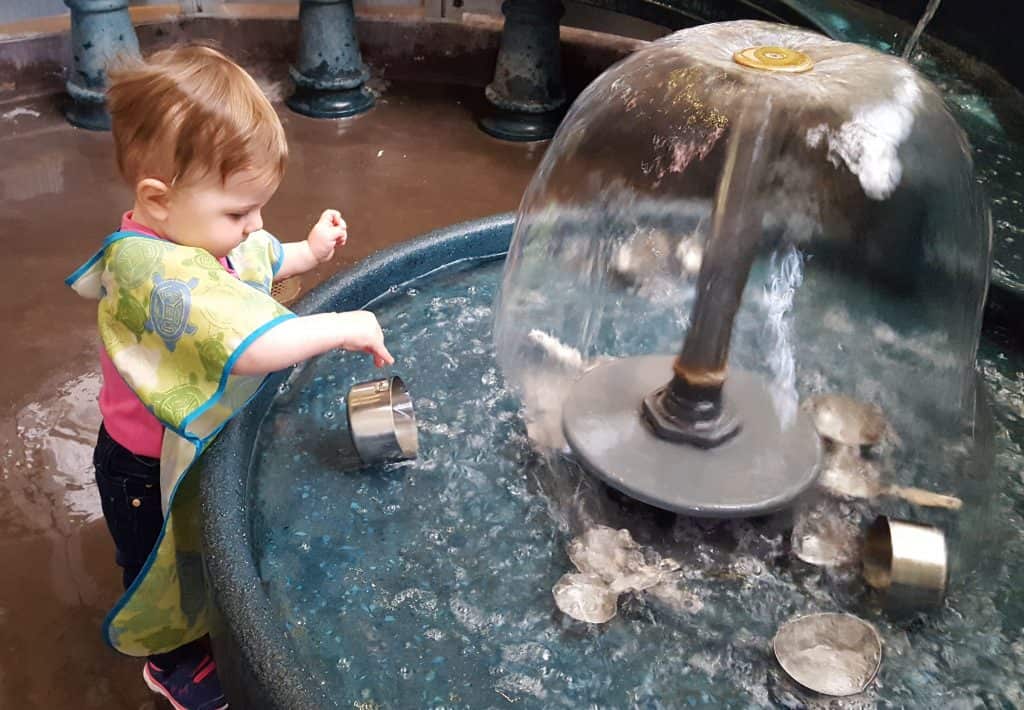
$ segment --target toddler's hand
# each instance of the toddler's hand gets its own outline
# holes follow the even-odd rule
[[[307,240],[311,251],[319,264],[331,259],[338,244],[343,246],[347,241],[347,226],[338,211],[330,209],[324,211],[308,235]]]
[[[338,327],[342,334],[342,341],[340,345],[344,350],[365,352],[373,356],[375,366],[379,368],[394,363],[394,359],[384,344],[384,337],[378,321],[374,314],[368,311],[354,311],[350,312],[337,313]]]

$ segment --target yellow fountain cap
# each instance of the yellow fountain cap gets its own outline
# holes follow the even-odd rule
[[[808,71],[813,68],[814,62],[804,53],[793,49],[770,46],[760,46],[745,49],[735,53],[732,58],[736,63],[752,68],[769,71],[792,73],[800,73]]]

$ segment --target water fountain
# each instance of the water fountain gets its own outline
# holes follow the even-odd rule
[[[503,370],[523,394],[536,441],[562,449],[562,430],[576,459],[612,486],[649,503],[691,515],[734,516],[763,514],[787,506],[814,482],[818,439],[797,401],[819,392],[839,392],[878,404],[903,442],[882,465],[906,485],[959,488],[973,478],[964,467],[940,472],[952,459],[929,462],[925,442],[937,434],[972,442],[976,403],[974,357],[989,256],[990,224],[973,183],[969,150],[934,90],[897,59],[800,30],[741,23],[690,30],[637,53],[595,82],[577,101],[523,201],[503,286],[496,336]],[[538,334],[580,355],[571,367]],[[650,354],[670,352],[685,328],[686,338],[680,355],[656,360]],[[548,290],[549,283],[573,283],[573,298]],[[622,166],[622,155],[638,156],[635,165]],[[931,351],[927,361],[914,356],[914,349]]]
[[[912,56],[927,25],[934,16],[940,4],[941,0],[930,0],[924,13],[916,25],[901,54],[904,59],[908,59]]]
[[[205,536],[216,553],[206,560],[224,624],[213,634],[226,684],[249,706],[488,706],[509,701],[543,707],[695,702],[724,707],[815,702],[780,671],[769,655],[771,637],[793,614],[842,610],[869,619],[887,646],[879,681],[859,701],[934,706],[955,697],[1019,700],[1024,653],[1007,630],[1010,580],[987,571],[978,552],[997,534],[986,398],[974,367],[988,269],[990,228],[974,184],[965,140],[935,91],[901,60],[790,28],[744,23],[695,28],[648,46],[603,75],[575,102],[525,196],[517,219],[501,218],[454,227],[377,257],[306,297],[299,312],[373,305],[389,335],[421,422],[418,461],[364,468],[346,447],[345,392],[374,373],[340,354],[278,376],[204,458]],[[861,535],[879,515],[896,529],[907,520],[941,532],[951,551],[947,607],[910,622],[889,614],[885,596],[864,583],[859,564]],[[668,382],[681,401],[658,402],[656,390]],[[662,448],[601,448],[600,442],[636,442]],[[652,472],[653,492],[633,484]]]
[[[423,423],[424,454],[419,463],[367,469],[344,446],[349,385],[382,373],[355,370],[351,358],[331,358],[273,382],[217,449],[205,475],[213,594],[226,621],[215,637],[223,672],[241,706],[520,705],[814,705],[818,699],[790,688],[771,657],[773,635],[824,611],[866,618],[884,638],[880,677],[854,705],[1023,707],[1024,513],[1021,343],[1006,291],[1021,291],[1021,202],[1020,95],[982,64],[998,55],[964,42],[972,58],[941,44],[951,23],[967,29],[992,15],[943,3],[909,58],[937,86],[974,146],[975,175],[991,197],[998,245],[979,364],[995,406],[995,495],[979,508],[944,476],[888,475],[892,451],[911,450],[873,394],[797,380],[801,403],[822,437],[823,466],[813,488],[773,515],[727,520],[674,515],[617,493],[584,468],[563,439],[560,398],[549,428],[532,415],[526,422],[492,355],[491,314],[503,265],[486,258],[507,251],[514,227],[511,217],[458,226],[373,261],[304,302],[302,309],[355,307],[375,299],[386,328],[405,343],[398,374],[409,379]],[[447,2],[446,21],[360,15],[355,22],[378,108],[350,121],[309,121],[281,107],[297,158],[274,212],[357,194],[361,207],[389,197],[394,151],[380,149],[426,136],[408,155],[405,172],[428,179],[438,148],[429,133],[444,132],[459,159],[454,171],[430,182],[444,197],[417,189],[399,209],[376,214],[372,234],[403,235],[506,207],[486,197],[505,181],[519,185],[518,157],[540,158],[543,146],[523,150],[477,135],[473,119],[485,114],[484,90],[503,61],[500,25],[458,15]],[[111,46],[131,44],[132,34],[109,25],[105,43],[62,31],[5,39],[0,55],[0,95],[8,157],[0,183],[10,235],[59,192],[70,208],[52,216],[68,238],[65,257],[105,227],[102,205],[121,199],[103,138],[61,126],[56,97],[72,79],[70,114],[99,119],[96,66]],[[28,644],[28,662],[0,690],[16,706],[31,689],[71,698],[81,686],[98,689],[85,703],[102,704],[104,681],[124,677],[141,689],[133,661],[106,664],[96,652],[100,607],[115,594],[78,586],[91,569],[110,566],[106,549],[77,557],[107,538],[50,521],[49,498],[96,502],[93,489],[78,486],[67,447],[84,450],[95,420],[40,410],[34,401],[11,422],[5,490],[14,490],[2,518],[42,484],[48,494],[31,502],[39,529],[58,538],[53,565],[55,599],[31,594],[8,632],[31,635],[32,619],[64,618],[61,637]],[[144,9],[136,32],[143,52],[192,38],[216,38],[251,68],[274,98],[290,95],[289,66],[302,73],[317,66],[293,9],[241,16],[220,3],[184,3],[190,15],[164,19],[169,4]],[[863,586],[856,562],[863,534],[872,537],[871,578],[892,597],[909,578],[890,564],[903,558],[904,532],[940,533],[956,557],[971,556],[956,528],[981,509],[997,524],[993,541],[976,555],[992,568],[983,575],[953,569],[945,607],[923,596],[931,611],[908,624],[880,611],[884,596]],[[784,0],[794,22],[895,54],[904,49],[925,3],[871,1],[908,22],[877,22],[848,0]],[[14,326],[14,362],[32,365],[4,390],[12,403],[45,390],[44,403],[68,393],[88,398],[95,378],[76,379],[52,389],[57,353],[90,351],[88,326],[58,305],[60,296],[22,305],[43,308],[63,325],[59,347],[35,348],[23,322]],[[751,309],[772,319],[812,283],[818,255],[796,270],[770,252],[754,260],[734,329],[725,389],[749,366]],[[625,39],[561,28],[564,95],[570,102],[594,75],[638,46]],[[781,8],[777,2],[587,0],[671,27]],[[524,344],[560,397],[563,373],[593,372],[615,348],[589,356],[538,327]],[[617,252],[610,287],[650,305],[649,249]],[[40,261],[33,246],[12,241],[15,254],[30,267],[8,284],[15,298],[62,276],[57,252]],[[79,30],[102,14],[129,26],[124,0],[68,0]],[[649,349],[670,359],[683,342],[693,302],[684,302]],[[705,252],[700,243],[684,239],[665,268],[696,283]],[[37,669],[62,659],[92,659],[54,686]],[[778,308],[754,302],[768,267],[780,271],[770,293]],[[918,593],[945,589],[945,562],[930,567],[932,587],[911,580]],[[5,19],[55,3],[14,3],[0,13]],[[38,570],[8,554],[15,577]],[[658,367],[652,388],[673,377],[668,361]],[[452,189],[477,170],[483,179],[470,190]],[[822,322],[843,332],[842,314],[828,312]],[[594,550],[616,550],[613,572]],[[532,16],[509,11],[504,30]],[[590,611],[586,625],[558,610]],[[654,251],[670,242],[655,233],[648,241]],[[357,163],[358,178],[336,166]],[[1015,67],[993,64],[1010,80]],[[427,105],[426,120],[408,120]],[[801,332],[790,320],[790,342]]]

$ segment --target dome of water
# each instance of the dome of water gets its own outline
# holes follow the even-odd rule
[[[806,561],[854,561],[864,520],[878,514],[935,525],[947,534],[956,564],[969,558],[989,537],[991,482],[984,398],[976,383],[975,361],[991,258],[991,226],[987,207],[975,183],[969,145],[935,88],[902,59],[803,30],[756,21],[697,26],[649,44],[596,79],[574,103],[522,200],[501,288],[494,338],[504,376],[522,397],[531,441],[548,456],[557,478],[578,463],[629,496],[678,512],[715,517],[797,510],[794,551]],[[664,433],[659,427],[682,410],[658,414],[657,398],[678,391],[687,430]],[[605,521],[584,511],[584,525]]]

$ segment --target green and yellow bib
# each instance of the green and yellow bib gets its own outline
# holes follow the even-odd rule
[[[82,296],[99,300],[98,323],[102,344],[124,381],[165,427],[161,456],[161,491],[164,519],[162,532],[141,573],[107,617],[104,630],[109,643],[122,653],[137,656],[166,652],[204,635],[208,629],[209,612],[200,545],[198,479],[187,475],[196,460],[221,429],[258,391],[266,377],[231,375],[233,365],[251,343],[268,330],[294,316],[270,296],[271,283],[284,255],[280,242],[266,231],[254,232],[227,256],[239,278],[232,277],[206,250],[176,244],[140,233],[121,231],[110,235],[96,254],[65,281]]]

